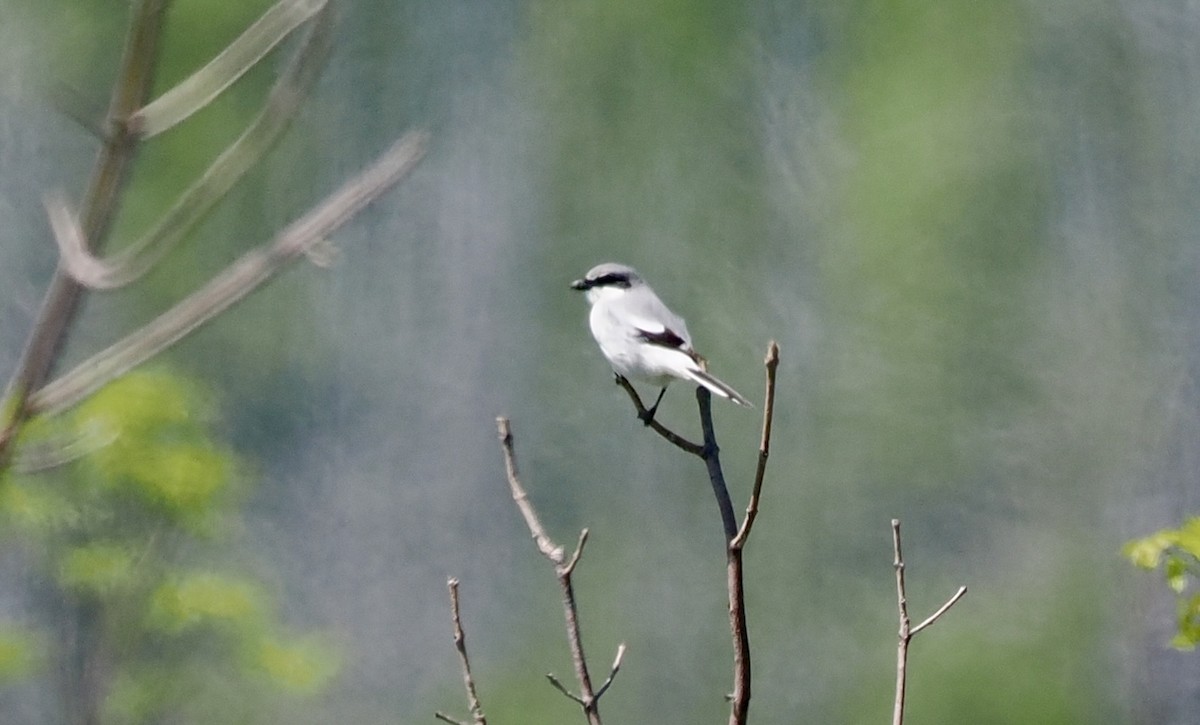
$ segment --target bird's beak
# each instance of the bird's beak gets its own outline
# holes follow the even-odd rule
[[[590,286],[586,280],[582,279],[579,279],[572,282],[570,286],[573,290],[584,291],[590,288]]]

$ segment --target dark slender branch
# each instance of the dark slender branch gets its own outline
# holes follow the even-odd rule
[[[168,0],[141,0],[133,6],[127,40],[108,110],[106,134],[92,171],[80,212],[80,226],[86,239],[98,249],[103,243],[119,205],[119,192],[124,186],[137,149],[137,135],[127,120],[148,99],[159,52],[159,42]],[[6,387],[4,416],[0,421],[0,471],[8,466],[17,432],[32,414],[27,405],[28,396],[48,379],[60,355],[70,328],[76,317],[83,291],[83,287],[59,269],[52,279],[13,376]]]
[[[539,550],[554,566],[561,589],[568,640],[576,676],[580,691],[578,695],[572,693],[552,674],[547,675],[548,680],[562,693],[580,705],[590,725],[602,725],[598,705],[600,696],[608,687],[608,680],[598,693],[593,687],[582,641],[572,577],[588,538],[587,528],[581,532],[575,551],[568,560],[565,555],[564,550],[548,536],[520,480],[510,423],[507,418],[498,417],[497,426],[504,457],[507,477],[513,498]],[[615,675],[615,668],[608,679]]]
[[[891,519],[894,557],[893,564],[895,570],[899,621],[895,694],[893,714],[893,725],[903,725],[906,693],[906,672],[908,648],[913,637],[919,632],[934,623],[965,595],[967,587],[961,586],[952,597],[916,627],[912,627],[907,605],[905,578],[905,566],[902,553],[899,519]]]
[[[647,425],[666,440],[682,450],[693,455],[699,456],[703,455],[703,447],[690,441],[662,425],[657,419],[650,419]],[[639,419],[645,421],[649,413],[636,390],[628,380],[622,376],[618,375],[614,381],[626,391],[634,405]]]
[[[697,385],[696,392],[704,443],[699,454],[705,464],[718,506],[727,546],[733,541],[738,532],[738,523],[724,477],[719,457],[719,448],[716,439],[711,410],[711,392],[707,389]]]
[[[766,386],[763,424],[757,467],[745,518],[739,525],[723,474],[711,411],[711,393],[705,388],[697,386],[696,393],[703,439],[702,446],[690,442],[651,419],[648,424],[661,436],[682,450],[703,459],[719,510],[726,544],[729,615],[734,654],[734,680],[732,693],[729,697],[731,704],[730,725],[743,725],[747,722],[751,691],[751,657],[744,597],[743,550],[759,511],[759,501],[769,455],[779,354],[778,345],[772,340],[765,358]],[[648,412],[636,391],[628,380],[618,375],[616,381],[627,392],[637,411],[639,419],[647,420]]]
[[[466,650],[465,635],[461,622],[458,588],[460,582],[454,578],[450,578],[447,582],[450,597],[454,644],[459,656],[463,679],[473,725],[486,725],[487,721],[479,700],[471,669],[469,658]],[[439,712],[434,716],[444,721],[460,725],[466,725]]]

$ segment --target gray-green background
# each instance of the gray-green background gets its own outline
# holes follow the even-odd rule
[[[355,1],[342,3],[334,55],[316,93],[275,155],[144,285],[91,300],[67,354],[76,361],[147,318],[282,225],[414,124],[433,132],[431,152],[413,177],[336,236],[340,256],[331,270],[302,267],[173,350],[161,364],[201,380],[216,395],[226,436],[256,472],[238,542],[261,567],[288,623],[329,633],[344,666],[337,681],[302,710],[311,723],[431,722],[434,709],[466,713],[449,628],[445,577],[460,577],[468,636],[484,705],[494,723],[564,723],[580,719],[542,674],[570,675],[556,584],[508,499],[493,417],[511,415],[527,486],[553,536],[568,544],[585,525],[593,536],[576,577],[585,637],[597,671],[624,640],[630,651],[602,710],[613,723],[723,722],[730,669],[720,525],[703,468],[642,428],[585,329],[586,305],[566,285],[601,260],[632,263],[689,322],[697,345],[723,379],[758,400],[767,340],[783,348],[773,453],[761,515],[746,555],[757,723],[883,723],[890,716],[896,629],[889,518],[903,519],[912,613],[921,618],[963,583],[971,593],[911,649],[911,723],[1194,723],[1200,704],[1197,656],[1166,648],[1173,624],[1169,591],[1121,559],[1120,544],[1196,512],[1200,400],[1196,388],[1200,254],[1200,5],[1172,0],[872,0]],[[40,197],[54,188],[79,198],[96,143],[63,109],[94,118],[103,108],[122,40],[125,3],[2,1],[0,53],[0,371],[11,371],[55,259]],[[142,156],[117,234],[132,237],[238,131],[276,71],[269,62],[190,123],[151,143]],[[162,85],[183,77],[233,38],[266,4],[178,0],[169,14]],[[716,422],[735,502],[745,505],[761,413],[716,403]],[[0,694],[0,720],[53,722],[52,692],[28,685]],[[27,617],[29,573],[18,556],[1,556],[0,615]],[[681,385],[669,392],[660,419],[684,431],[697,430],[691,393]]]

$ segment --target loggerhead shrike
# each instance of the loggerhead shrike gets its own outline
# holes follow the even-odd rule
[[[572,282],[571,288],[585,292],[590,306],[589,325],[593,336],[618,376],[646,381],[661,387],[658,397],[643,419],[649,424],[672,378],[690,381],[739,405],[750,406],[750,402],[728,385],[707,372],[705,360],[695,352],[684,320],[671,311],[631,267],[615,263],[604,263],[593,268],[581,279]]]

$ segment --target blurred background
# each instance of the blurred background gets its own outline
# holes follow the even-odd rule
[[[493,419],[510,415],[526,486],[553,537],[568,545],[585,525],[593,536],[575,578],[592,670],[602,673],[620,641],[630,649],[601,710],[611,722],[723,722],[731,669],[721,528],[703,466],[643,429],[586,330],[586,304],[567,284],[600,261],[631,263],[682,316],[717,375],[758,401],[768,340],[782,346],[774,444],[761,515],[746,554],[756,722],[882,723],[891,713],[896,622],[889,519],[903,520],[911,613],[920,620],[964,583],[971,592],[910,650],[909,720],[927,723],[1195,723],[1200,702],[1198,656],[1170,649],[1176,605],[1160,577],[1129,566],[1121,545],[1199,511],[1200,244],[1200,4],[1175,0],[650,1],[340,2],[332,56],[315,92],[280,145],[152,276],[129,289],[92,295],[72,335],[63,370],[143,323],[298,215],[413,126],[432,131],[431,151],[413,176],[334,237],[339,253],[331,269],[302,265],[140,371],[129,388],[69,414],[78,425],[114,411],[204,449],[221,493],[172,508],[182,531],[164,539],[153,515],[105,498],[103,523],[5,523],[0,561],[0,616],[16,649],[0,670],[0,719],[10,723],[69,722],[70,682],[91,681],[106,722],[432,722],[434,710],[467,715],[450,630],[446,577],[460,577],[464,623],[483,705],[493,723],[579,722],[577,708],[544,682],[545,672],[571,677],[556,583],[509,499]],[[0,1],[0,373],[11,374],[57,258],[40,199],[52,189],[79,200],[98,144],[84,121],[102,119],[124,37],[126,3]],[[250,120],[283,61],[288,44],[207,109],[143,149],[110,248],[137,236]],[[235,38],[269,3],[175,0],[168,14],[158,90],[187,76]],[[735,506],[745,507],[762,413],[715,403],[716,426]],[[241,633],[279,635],[281,664],[211,650],[223,616]],[[31,495],[122,475],[122,459],[8,483]],[[698,438],[694,398],[682,384],[668,392],[659,420]],[[103,645],[99,683],[77,662],[83,632]],[[208,582],[211,605],[179,615],[184,593]],[[80,538],[97,531],[114,545],[79,556]],[[93,511],[67,494],[57,504],[85,522]],[[148,675],[165,662],[188,688]],[[253,682],[256,665],[293,688]],[[98,559],[123,572],[97,584]],[[157,584],[141,578],[145,560],[157,562]],[[255,616],[228,614],[235,599]]]

